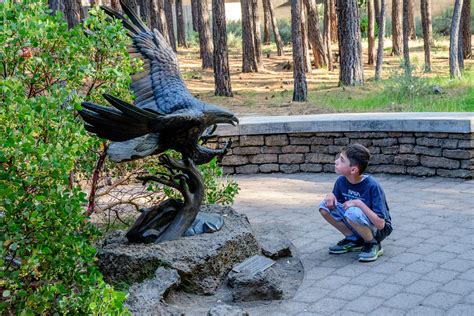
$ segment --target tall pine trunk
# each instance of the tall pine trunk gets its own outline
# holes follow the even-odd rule
[[[373,65],[374,63],[375,49],[375,15],[374,0],[367,0],[368,23],[368,63],[369,65]]]
[[[246,73],[253,72],[258,72],[258,66],[256,58],[255,49],[255,44],[251,14],[251,5],[250,0],[241,0],[241,11],[242,17],[241,21],[242,25],[242,30],[247,30],[242,32],[242,72]]]
[[[149,4],[150,16],[150,20],[151,26],[153,29],[157,29],[164,37],[168,42],[169,38],[165,35],[167,34],[166,19],[162,5],[165,5],[161,2],[164,0],[150,0]]]
[[[425,62],[424,69],[425,72],[431,72],[430,46],[432,35],[431,9],[431,0],[421,0],[420,4],[421,18],[423,35],[424,51],[424,58]]]
[[[82,7],[81,0],[67,0],[65,1],[64,2],[64,11],[66,19],[68,24],[68,28],[72,28],[79,23],[80,23],[81,19],[82,11]]]
[[[329,0],[330,2],[330,8],[329,6],[330,11],[331,35],[332,42],[335,43],[338,41],[338,21],[336,9],[336,0]]]
[[[283,42],[280,35],[279,29],[277,23],[276,16],[275,16],[273,7],[272,0],[264,0],[262,1],[267,1],[269,11],[270,11],[272,26],[274,34],[276,44],[277,48],[277,52],[278,56],[282,56],[283,54]]]
[[[264,30],[263,43],[266,45],[270,44],[270,36],[271,20],[271,16],[270,11],[268,5],[268,1],[266,0],[262,0],[263,9],[264,17]]]
[[[305,72],[310,72],[312,68],[311,65],[311,61],[309,53],[309,52],[308,29],[306,21],[306,12],[304,4],[303,6],[303,1],[300,1],[301,26],[302,44],[303,52],[304,66]]]
[[[169,42],[173,50],[176,52],[176,42],[174,32],[174,26],[172,10],[172,4],[173,0],[164,0],[164,10],[166,17],[166,21],[168,33]],[[206,6],[207,8],[207,3]]]
[[[324,37],[327,50],[327,60],[328,70],[331,71],[333,70],[332,57],[332,50],[331,46],[332,42],[331,37],[331,31],[330,14],[330,10],[329,6],[331,5],[331,0],[325,0],[324,13]]]
[[[315,68],[320,68],[327,65],[327,59],[326,50],[320,30],[320,26],[318,14],[316,4],[314,0],[304,0],[305,5],[307,9],[308,16],[309,39],[313,53]]]
[[[403,43],[402,20],[402,9],[401,0],[392,0],[392,55],[399,56],[403,53]]]
[[[450,78],[456,78],[461,79],[461,70],[459,60],[459,46],[460,26],[461,12],[463,0],[455,0],[451,25],[451,26],[449,56]]]
[[[471,0],[464,0],[463,3],[461,15],[461,21],[462,47],[462,54],[464,59],[468,59],[472,57],[472,53],[471,32]]]
[[[198,24],[200,47],[200,53],[202,60],[202,68],[213,68],[213,48],[211,35],[210,28],[210,23],[209,19],[208,10],[207,0],[198,0],[197,11],[198,20]]]
[[[415,38],[416,40],[416,27],[414,11],[414,0],[408,0],[408,19],[409,35],[410,39],[414,40]]]
[[[197,9],[198,1],[200,0],[191,0],[191,5],[192,19],[193,31],[198,32],[199,32],[199,28],[198,15]]]
[[[213,56],[214,60],[215,95],[222,96],[226,96],[230,97],[233,96],[231,86],[227,45],[226,24],[224,0],[212,0],[213,24],[213,34],[214,52]]]
[[[182,0],[175,0],[176,18],[177,26],[177,30],[178,46],[186,48],[187,47],[186,38],[186,33],[184,19],[182,3]]]
[[[303,50],[301,28],[301,14],[300,10],[301,6],[301,0],[291,0],[291,15],[292,37],[292,45],[293,61],[294,65],[293,70],[294,84],[293,101],[302,102],[307,101],[307,85],[305,73],[304,69]]]
[[[62,0],[48,0],[48,5],[49,7],[52,11],[52,15],[55,15],[57,10],[58,11],[64,12],[64,4]]]
[[[403,0],[403,47],[404,67],[406,75],[410,76],[411,74],[411,68],[409,50],[410,29],[409,28],[409,7],[410,3],[408,2],[411,0]]]
[[[263,57],[261,41],[260,24],[258,10],[258,1],[256,0],[250,0],[251,2],[252,7],[251,11],[252,13],[251,17],[254,37],[255,46],[254,44],[256,59],[258,64],[258,68],[261,68],[262,66],[263,61]]]
[[[375,74],[375,80],[380,80],[381,78],[382,66],[383,58],[384,44],[384,40],[386,17],[385,18],[386,13],[385,0],[381,0],[380,5],[380,11],[378,17],[377,15],[378,23],[378,41],[377,56]]]
[[[363,84],[364,80],[361,41],[359,16],[358,11],[357,0],[337,0],[338,31],[340,58],[340,73],[339,75],[340,85],[353,85]]]

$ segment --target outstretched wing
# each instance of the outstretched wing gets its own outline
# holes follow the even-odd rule
[[[157,30],[151,31],[122,0],[120,2],[123,9],[129,19],[117,11],[106,7],[101,7],[108,15],[120,19],[127,30],[133,42],[130,52],[134,57],[139,57],[144,63],[144,71],[133,75],[131,87],[136,97],[134,104],[140,108],[151,110],[163,114],[167,114],[186,107],[192,106],[194,98],[186,87],[180,73],[176,55],[163,36]]]
[[[104,94],[104,98],[114,107],[106,107],[87,102],[82,103],[83,109],[78,111],[85,122],[85,126],[86,130],[103,138],[113,141],[125,141],[151,133],[158,133],[166,129],[174,131],[193,127],[202,124],[203,117],[202,113],[193,109],[182,109],[168,115],[164,115],[146,110],[140,108],[109,95]]]

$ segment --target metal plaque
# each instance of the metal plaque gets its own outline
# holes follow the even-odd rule
[[[258,255],[255,255],[238,264],[234,266],[232,270],[237,273],[244,272],[248,273],[252,275],[265,270],[272,266],[275,262],[275,261],[266,257]]]

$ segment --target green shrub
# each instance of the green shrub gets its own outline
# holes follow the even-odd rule
[[[101,141],[86,134],[75,112],[81,99],[98,100],[104,91],[129,99],[129,73],[135,71],[125,50],[127,38],[120,24],[106,22],[103,13],[94,9],[85,24],[93,33],[87,37],[80,26],[69,31],[61,15],[50,16],[45,1],[25,1],[21,3],[1,2],[0,45],[0,144],[0,223],[0,287],[2,294],[0,314],[119,314],[126,313],[122,306],[125,296],[105,283],[95,265],[95,250],[90,244],[99,232],[84,218],[85,195],[72,180],[74,170],[87,174],[93,169],[95,157],[91,150],[97,148]]]

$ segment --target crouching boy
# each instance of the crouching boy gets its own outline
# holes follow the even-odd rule
[[[335,162],[335,172],[341,176],[336,181],[332,192],[328,193],[320,205],[319,211],[325,220],[342,233],[346,237],[333,246],[329,247],[329,252],[333,254],[340,254],[360,250],[359,261],[365,262],[374,261],[384,253],[380,242],[391,233],[392,229],[389,209],[383,189],[373,177],[363,174],[367,167],[370,157],[368,149],[359,144],[353,144],[344,148]]]

